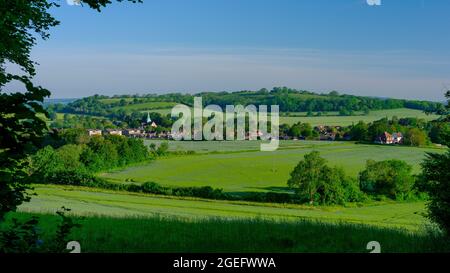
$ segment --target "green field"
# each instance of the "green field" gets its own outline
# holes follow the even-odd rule
[[[180,198],[132,193],[120,192],[65,186],[35,185],[35,191],[38,195],[33,197],[30,203],[23,204],[20,208],[20,212],[47,213],[53,213],[63,205],[72,209],[73,214],[81,216],[143,217],[157,216],[182,218],[187,220],[219,217],[228,219],[241,218],[259,218],[290,221],[307,220],[314,220],[332,223],[343,222],[356,223],[387,227],[396,227],[416,231],[423,230],[429,221],[420,214],[424,213],[424,202],[398,203],[388,202],[360,207],[312,207],[305,205],[291,205],[230,201],[224,201],[188,198]]]
[[[322,116],[307,117],[305,112],[294,112],[288,113],[292,116],[286,116],[287,113],[280,113],[280,124],[287,124],[291,125],[298,122],[309,123],[313,126],[321,125],[338,126],[348,126],[363,120],[366,123],[372,122],[386,117],[390,119],[394,116],[401,118],[411,117],[414,118],[420,118],[429,121],[437,119],[439,116],[434,114],[428,115],[422,111],[413,109],[401,108],[399,109],[391,109],[370,111],[368,115],[343,116],[339,116],[337,112],[330,112]],[[154,102],[149,103],[130,105],[121,108],[133,110],[151,110],[151,112],[155,112],[166,115],[171,113],[171,109],[176,103],[165,102],[160,102],[161,104]]]
[[[171,114],[171,112],[172,108],[161,108],[159,109],[151,109],[150,112],[153,113],[158,113],[165,116]],[[149,111],[141,110],[141,112],[146,113]]]
[[[56,119],[59,120],[63,120],[65,115],[68,115],[69,118],[76,116],[81,116],[93,118],[98,119],[107,119],[106,117],[100,116],[87,115],[77,114],[70,114],[60,113],[56,113]]]
[[[411,253],[426,252],[450,252],[450,247],[448,241],[438,235],[426,233],[413,233],[408,231],[345,223],[336,223],[332,224],[320,222],[299,220],[293,221],[262,219],[232,219],[214,218],[189,220],[173,217],[117,218],[96,216],[84,218],[75,217],[75,222],[80,223],[82,228],[76,228],[67,239],[80,242],[82,253],[116,252],[121,253],[151,252],[190,253],[200,252],[219,253],[231,252],[236,253],[254,252],[259,253],[337,253],[348,252],[369,253],[366,247],[368,242],[375,240],[379,242],[383,253],[392,253],[407,252]],[[46,231],[40,236],[44,243],[53,241],[55,230],[58,220],[56,216],[45,214],[38,214],[40,218],[40,230]],[[22,213],[16,213],[9,216],[24,219],[37,214]]]
[[[264,152],[258,151],[258,142],[171,142],[172,149],[191,150],[203,152],[212,151],[218,151],[217,153],[213,153],[179,156],[171,156],[159,159],[146,165],[136,166],[121,170],[100,174],[112,182],[123,182],[127,181],[142,182],[152,181],[163,185],[180,186],[211,186],[215,188],[222,188],[227,192],[281,191],[287,191],[286,183],[293,168],[304,155],[314,150],[320,152],[322,157],[328,160],[329,164],[343,167],[348,175],[354,176],[365,167],[366,159],[382,160],[389,159],[398,159],[403,160],[412,165],[415,172],[419,172],[421,162],[427,152],[443,152],[443,149],[421,148],[398,146],[366,145],[349,142],[290,141],[282,141],[280,149],[274,152]]]
[[[67,186],[34,185],[37,196],[33,196],[31,202],[21,205],[18,212],[8,216],[21,219],[35,215],[41,218],[40,229],[46,231],[42,238],[51,242],[50,234],[54,234],[58,219],[54,214],[62,205],[73,210],[69,213],[82,227],[71,234],[70,239],[80,241],[83,252],[367,252],[366,243],[375,240],[381,243],[382,252],[448,252],[450,244],[440,236],[430,232],[434,228],[422,214],[426,211],[423,202],[396,203],[392,202],[382,202],[362,207],[312,207],[304,205],[290,205],[229,201],[219,201],[188,198],[181,198],[109,191]]]
[[[362,120],[367,123],[375,121],[386,117],[390,119],[394,116],[401,118],[409,117],[416,118],[420,118],[424,119],[428,121],[433,120],[438,118],[440,116],[434,115],[428,115],[423,112],[424,111],[411,109],[403,108],[398,109],[392,109],[384,110],[370,111],[368,115],[352,116],[333,116],[325,115],[327,116],[309,117],[304,116],[298,117],[294,117],[280,116],[280,124],[285,123],[291,125],[297,122],[309,123],[313,126],[320,125],[348,126],[358,122]],[[298,115],[306,115],[306,113],[292,113]]]
[[[170,102],[144,102],[146,103],[132,104],[124,106],[117,106],[112,108],[113,110],[124,109],[122,110],[140,111],[156,109],[165,108],[170,108],[176,105],[178,103]]]
[[[168,143],[170,151],[193,151],[197,153],[235,152],[250,151],[260,151],[260,144],[265,142],[257,141],[196,141],[182,141],[150,140],[146,139],[144,141],[147,146],[153,143],[159,146],[161,143],[166,142]],[[338,143],[339,142],[319,141],[301,141],[290,140],[286,141],[280,141],[280,149],[302,148],[316,146],[329,145]]]
[[[429,121],[437,119],[440,116],[434,115],[426,115],[423,111],[404,108],[394,109],[372,111],[367,115],[343,116],[339,116],[337,112],[330,112],[322,116],[307,117],[305,112],[295,112],[288,113],[293,116],[286,116],[287,113],[280,113],[280,124],[287,124],[291,125],[298,122],[309,123],[313,126],[321,125],[338,126],[348,126],[361,121],[368,123],[386,117],[390,119],[394,116],[401,118],[407,117],[420,118]],[[151,102],[148,102],[123,106],[117,106],[111,109],[116,110],[121,109],[125,110],[145,112],[149,111],[166,115],[170,114],[172,107],[178,103],[170,102],[149,101]],[[102,103],[111,103],[116,102],[120,99],[103,99]],[[62,119],[63,114],[58,113],[58,119]],[[129,98],[126,100],[130,101],[133,99]]]
[[[107,99],[101,99],[100,102],[106,104],[110,104],[120,102],[122,99],[127,102],[131,102],[135,99],[133,98],[109,98]]]
[[[280,124],[287,124],[291,125],[298,122],[309,123],[313,126],[321,125],[338,126],[348,126],[361,121],[368,123],[384,118],[390,119],[394,116],[401,118],[411,117],[412,118],[420,118],[429,121],[439,118],[439,116],[434,114],[428,115],[422,111],[413,109],[401,108],[399,109],[393,109],[370,111],[368,115],[343,116],[339,116],[337,112],[330,112],[322,116],[307,117],[305,112],[295,112],[288,113],[292,116],[286,116],[287,113],[280,113]],[[157,112],[164,115],[170,114],[172,105],[165,107],[147,107],[153,112]],[[144,108],[140,109],[139,105],[143,104],[136,104],[132,110],[145,110]],[[133,107],[131,105],[125,107]]]

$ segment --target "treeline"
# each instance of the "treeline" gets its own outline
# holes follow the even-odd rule
[[[440,103],[425,101],[419,101],[385,98],[387,99],[347,95],[342,95],[335,91],[325,94],[319,94],[307,91],[293,89],[285,87],[276,87],[271,90],[263,89],[256,91],[220,92],[204,92],[193,95],[176,93],[159,95],[133,95],[115,96],[111,98],[121,99],[117,102],[105,103],[101,101],[111,97],[96,95],[77,100],[66,105],[58,104],[48,106],[58,112],[94,115],[112,117],[117,115],[121,110],[127,112],[117,106],[123,106],[157,101],[164,102],[172,102],[184,104],[192,106],[194,96],[202,96],[204,105],[217,104],[223,108],[227,105],[279,105],[282,112],[319,112],[338,111],[343,115],[350,115],[357,111],[366,112],[372,110],[403,108],[417,109],[432,112],[444,111],[445,107]]]
[[[361,171],[356,179],[347,176],[342,168],[328,166],[326,160],[322,158],[318,152],[312,152],[305,155],[303,160],[301,160],[290,174],[290,178],[287,183],[290,188],[294,190],[297,196],[303,203],[332,205],[337,204],[342,205],[348,202],[362,202],[369,199],[381,200],[387,198],[397,200],[423,199],[424,195],[421,191],[420,185],[423,184],[422,180],[412,174],[412,167],[405,162],[400,160],[392,160],[378,161],[368,160],[365,169]]]
[[[342,95],[335,91],[325,94],[319,94],[303,90],[298,90],[285,87],[276,87],[271,90],[263,89],[256,92],[252,91],[243,91],[230,93],[226,92],[217,93],[213,92],[200,93],[205,104],[217,104],[223,107],[228,104],[234,105],[238,104],[273,105],[279,105],[282,112],[319,112],[338,111],[342,115],[351,115],[356,111],[366,112],[370,110],[376,110],[402,108],[408,108],[432,111],[443,107],[438,103],[423,101],[414,101],[386,98],[386,99],[348,95]]]
[[[64,114],[62,118],[58,118],[57,113],[52,110],[49,111],[49,116],[51,120],[50,127],[53,128],[63,129],[72,128],[77,128],[104,129],[110,129],[117,128],[117,126],[107,118],[80,115],[76,115]]]
[[[98,116],[88,116],[93,114],[92,112],[76,111],[66,111],[63,105],[51,104],[47,110],[51,119],[50,128],[79,128],[100,129],[125,128],[138,128],[142,126],[142,124],[146,123],[147,113],[142,113],[138,111],[119,109],[106,113],[102,116],[97,113]],[[149,125],[146,129],[158,132],[166,131],[170,131],[172,125],[174,121],[169,115],[163,115],[153,111],[150,115],[151,120],[157,124],[158,128],[151,128]],[[62,119],[58,119],[57,113],[65,112]]]
[[[30,159],[29,177],[32,182],[41,183],[69,184],[76,185],[82,183],[87,183],[95,180],[94,175],[95,173],[129,165],[135,163],[142,162],[151,159],[151,154],[141,139],[129,138],[113,135],[88,137],[84,130],[71,129],[60,132],[58,136],[46,141],[45,146],[37,151]]]
[[[411,118],[399,118],[394,117],[390,120],[385,118],[367,124],[361,121],[354,125],[348,127],[344,135],[348,137],[350,140],[367,142],[373,142],[382,134],[385,132],[391,133],[389,134],[400,132],[403,136],[403,144],[414,146],[424,146],[431,142],[441,144],[446,144],[450,136],[450,126],[448,122],[443,120],[438,120],[427,122],[423,119]]]
[[[279,130],[281,139],[290,139],[295,138],[300,139],[319,140],[317,139],[328,140],[348,140],[371,143],[377,140],[384,132],[393,133],[402,133],[402,144],[413,146],[423,146],[431,143],[443,144],[447,143],[450,138],[450,125],[448,121],[444,120],[438,120],[427,122],[423,119],[413,118],[398,118],[394,116],[392,119],[383,118],[379,120],[369,123],[362,121],[350,126],[319,126],[314,128],[308,123],[298,122],[290,126],[287,124],[281,124]]]

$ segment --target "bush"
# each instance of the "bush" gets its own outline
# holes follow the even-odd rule
[[[143,184],[142,183],[141,188],[142,192],[146,193],[159,194],[163,194],[165,189],[158,184],[153,182],[147,182]]]
[[[342,184],[344,188],[344,197],[347,202],[362,202],[366,200],[367,200],[367,196],[361,190],[359,186],[359,184],[357,180],[353,178],[345,177],[347,178],[342,181]]]
[[[52,176],[47,177],[47,182],[54,184],[83,186],[89,183],[90,183],[95,180],[95,177],[91,174],[81,169],[79,170],[60,170],[55,172],[50,175]]]
[[[430,199],[427,205],[429,218],[436,223],[450,236],[450,157],[450,150],[448,150],[446,154],[439,154],[431,153],[427,154],[427,158],[422,162],[422,175],[423,181],[421,186],[428,194]]]
[[[397,195],[402,196],[411,192],[413,188],[415,179],[411,173],[413,168],[405,162],[400,160],[386,160],[377,162],[369,159],[366,164],[366,169],[359,173],[359,177],[361,190],[367,193],[384,195],[390,198],[396,199]]]
[[[131,184],[127,186],[126,189],[127,191],[132,192],[140,192],[142,191],[142,187],[139,185]]]
[[[293,201],[292,194],[285,193],[281,193],[267,192],[265,195],[265,202],[280,203],[290,203]]]

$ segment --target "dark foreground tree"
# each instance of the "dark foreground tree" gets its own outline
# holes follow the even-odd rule
[[[450,236],[450,150],[443,154],[429,153],[422,164],[422,178],[425,182],[423,185],[424,189],[430,197],[427,205],[429,218],[436,223]]]
[[[430,198],[427,205],[428,209],[428,215],[431,220],[439,225],[446,234],[450,236],[450,143],[449,138],[447,135],[445,144],[449,147],[446,154],[428,153],[426,158],[422,164],[422,181],[421,186],[428,194]],[[446,95],[447,99],[447,110],[443,115],[442,119],[449,121],[450,97],[450,91],[447,91]]]
[[[36,73],[35,68],[36,63],[30,59],[30,53],[38,38],[49,39],[49,29],[58,25],[59,21],[49,13],[50,9],[58,7],[61,1],[41,0],[0,0],[0,219],[1,221],[7,212],[15,210],[21,203],[28,200],[25,168],[28,164],[26,158],[47,130],[45,123],[38,114],[47,115],[42,103],[45,97],[49,97],[50,93],[47,89],[33,85],[32,80]],[[98,11],[113,1],[107,0],[82,0],[81,3]],[[17,82],[23,84],[25,88],[25,92],[6,92],[5,85],[12,82]],[[21,74],[15,74],[7,72],[6,64],[11,64],[21,69]],[[131,2],[143,2],[139,0],[127,0]]]

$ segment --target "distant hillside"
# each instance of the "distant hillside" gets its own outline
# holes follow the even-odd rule
[[[67,104],[72,102],[78,99],[68,98],[70,99],[56,99],[50,98],[48,99],[44,99],[44,106],[47,106],[53,104]]]
[[[433,112],[444,107],[441,103],[426,101],[369,97],[340,94],[335,91],[325,94],[319,94],[302,90],[297,90],[284,87],[276,87],[271,90],[263,89],[256,91],[218,92],[206,92],[195,94],[185,94],[175,93],[159,95],[152,94],[144,95],[119,95],[110,97],[106,96],[96,95],[76,100],[65,105],[57,105],[53,107],[56,112],[74,113],[104,116],[129,113],[137,111],[156,110],[170,108],[177,103],[192,105],[194,96],[202,96],[204,105],[216,104],[224,108],[227,105],[246,105],[250,104],[259,105],[279,105],[282,112],[324,112],[337,111],[341,115],[351,115],[356,112],[368,112],[372,110],[376,110],[406,108]]]

